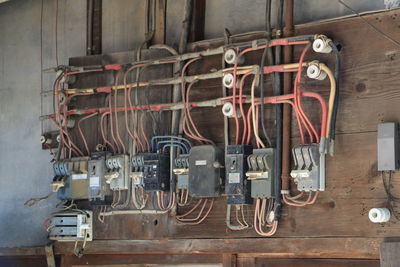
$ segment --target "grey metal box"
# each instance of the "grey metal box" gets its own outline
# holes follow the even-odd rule
[[[193,197],[215,197],[220,196],[224,173],[223,165],[224,155],[221,149],[215,146],[210,145],[194,146],[190,151],[189,160],[189,195]]]
[[[377,144],[378,166],[378,171],[392,171],[398,169],[400,164],[399,159],[399,127],[398,123],[390,122],[385,122],[387,123],[382,123],[378,125],[378,139]]]

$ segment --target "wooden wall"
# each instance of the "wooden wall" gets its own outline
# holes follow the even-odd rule
[[[281,257],[300,256],[323,258],[346,258],[377,259],[379,244],[385,237],[396,236],[400,230],[400,223],[394,219],[384,224],[373,224],[369,222],[367,214],[370,208],[385,206],[386,198],[381,179],[376,167],[376,132],[377,124],[383,121],[400,121],[400,94],[398,88],[398,65],[400,61],[400,48],[384,38],[358,17],[340,20],[303,25],[296,27],[296,34],[324,34],[330,37],[341,46],[342,67],[341,72],[341,90],[340,105],[337,123],[337,137],[334,157],[327,157],[327,189],[320,196],[315,205],[302,208],[284,206],[277,233],[273,238],[258,238],[253,229],[242,231],[230,231],[225,225],[225,197],[219,198],[209,217],[199,226],[184,226],[177,224],[171,215],[114,216],[102,224],[96,221],[94,235],[96,240],[150,240],[130,242],[126,253],[151,252],[151,247],[166,246],[158,252],[172,253],[172,247],[181,253],[189,252],[208,253],[207,244],[216,249],[212,254],[228,251],[227,253],[264,253]],[[192,110],[201,132],[221,145],[222,141],[222,115],[219,109],[200,109]],[[381,30],[396,39],[400,39],[400,10],[373,14],[364,17]],[[200,83],[193,90],[193,100],[210,98],[220,96],[221,88],[219,79]],[[367,261],[357,260],[342,264],[335,260],[317,260],[309,259],[302,266],[378,266],[376,260]],[[190,73],[204,73],[220,68],[221,59],[217,57],[203,58],[201,62],[193,64]],[[303,86],[304,90],[317,92],[327,98],[329,89],[327,81],[320,82],[304,79]],[[95,241],[88,244],[88,253],[99,253],[103,251],[110,253],[120,253],[106,245],[107,241]],[[255,266],[290,266],[293,262],[288,260],[255,259]],[[189,45],[190,50],[199,50],[217,46],[223,44],[221,40],[199,42]],[[334,69],[333,56],[310,53],[308,59],[318,59]],[[309,111],[313,121],[318,125],[319,117],[316,104],[304,101],[305,108]],[[260,55],[255,53],[247,59],[249,63],[259,61]],[[298,143],[298,133],[294,125],[292,144]],[[67,244],[58,244],[59,252],[72,248]],[[268,118],[273,118],[272,110],[270,106],[266,112]],[[181,247],[168,246],[182,240]],[[245,38],[252,39],[260,35],[256,33]],[[400,184],[395,181],[394,188]],[[213,241],[221,245],[214,246]],[[150,241],[155,239],[165,241]],[[77,62],[76,58],[70,62]],[[159,246],[158,242],[165,242]]]

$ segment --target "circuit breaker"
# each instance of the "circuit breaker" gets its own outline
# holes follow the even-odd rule
[[[54,215],[50,220],[47,227],[49,230],[49,240],[66,241],[92,241],[93,237],[93,224],[92,211],[86,211],[67,212],[54,214]]]
[[[293,148],[292,151],[294,163],[294,168],[290,174],[293,179],[297,185],[297,189],[300,191],[323,191],[325,188],[325,166],[324,168],[325,159],[324,154],[320,154],[319,149],[319,144],[314,143],[312,144],[300,145]]]
[[[164,191],[169,190],[170,180],[169,181],[170,173],[170,169],[169,154],[159,153],[141,153],[133,156],[131,161],[132,167],[132,171],[131,176],[133,180],[134,185],[138,187],[143,187],[147,191]]]
[[[249,170],[246,173],[247,179],[251,181],[251,198],[271,198],[275,196],[274,187],[274,178],[275,150],[272,148],[268,148],[266,149],[254,149],[252,154],[247,157],[247,161]]]
[[[188,189],[189,187],[189,154],[180,154],[175,158],[174,163],[174,167],[173,171],[174,173],[177,177],[177,189]]]
[[[248,145],[230,145],[226,147],[225,162],[225,169],[226,173],[225,186],[225,192],[227,196],[227,203],[240,205],[241,204],[252,204],[251,191],[251,186],[250,181],[247,180],[245,175],[248,170],[248,164],[247,160],[248,156],[252,153],[252,146]]]
[[[399,169],[400,165],[399,148],[400,150],[399,141],[399,124],[392,122],[385,122],[387,123],[382,123],[378,125],[378,141],[377,145],[378,165],[378,171],[393,171]]]
[[[100,152],[92,155],[88,163],[88,180],[89,178],[88,196],[89,200],[92,205],[109,205],[112,201],[112,192],[109,185],[106,182],[105,174],[106,170],[106,162],[105,164],[106,152]]]
[[[131,173],[130,175],[132,179],[133,184],[137,187],[144,187],[144,154],[138,154],[131,157]]]
[[[66,159],[54,163],[53,166],[54,173],[55,175],[52,182],[53,192],[57,192],[57,198],[61,200],[67,200],[88,199],[88,157],[78,157],[76,158]]]
[[[127,190],[128,188],[130,167],[129,160],[129,155],[121,155],[111,156],[106,159],[106,172],[105,177],[108,184],[110,184],[110,190]]]
[[[200,197],[204,198],[211,197],[216,197],[220,195],[223,183],[224,173],[224,168],[223,164],[224,156],[223,151],[217,147],[212,145],[203,145],[194,147],[190,150],[189,159],[189,195],[193,197]]]

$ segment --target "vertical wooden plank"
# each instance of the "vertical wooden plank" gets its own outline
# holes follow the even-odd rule
[[[238,257],[237,260],[237,267],[254,267],[256,266],[255,257]]]
[[[155,29],[154,36],[152,42],[154,44],[163,44],[165,43],[166,35],[166,11],[167,9],[166,0],[156,0],[155,17]]]
[[[204,40],[205,23],[206,1],[207,0],[194,0],[192,16],[191,28],[189,36],[189,42],[193,42],[197,41]]]
[[[222,261],[223,259],[223,267],[236,267],[237,263],[236,265],[237,255],[235,254],[223,254]]]
[[[381,267],[394,267],[399,266],[400,262],[400,242],[383,242],[380,247],[380,261]]]

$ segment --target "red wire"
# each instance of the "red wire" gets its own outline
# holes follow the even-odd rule
[[[242,115],[243,123],[243,129],[242,144],[246,143],[245,142],[247,129],[247,123],[245,114],[243,106],[243,101],[240,101],[239,103],[240,111]],[[240,82],[239,93],[239,99],[242,99],[243,93],[244,84],[245,80],[249,75],[253,74],[252,72],[248,72],[242,76],[242,78]]]

